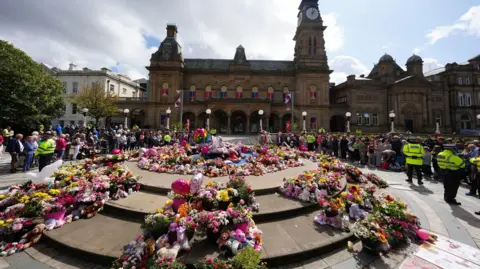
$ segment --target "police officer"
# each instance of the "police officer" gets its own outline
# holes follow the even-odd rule
[[[54,151],[55,151],[56,143],[54,139],[52,139],[52,137],[53,133],[50,131],[46,131],[43,136],[41,142],[39,143],[38,148],[35,154],[35,156],[39,156],[39,171],[43,171],[41,170],[46,166],[50,164],[53,159]]]
[[[460,169],[465,168],[465,164],[463,160],[459,157],[455,155],[454,151],[457,145],[454,144],[445,144],[442,152],[438,154],[437,159],[438,165],[440,169],[444,176],[443,182],[444,184],[444,200],[449,204],[457,205],[461,205],[461,203],[456,201],[456,197],[458,189],[460,185],[461,177],[460,173]]]
[[[408,177],[407,182],[412,183],[413,171],[415,168],[417,176],[418,185],[423,185],[422,178],[422,170],[421,172],[423,162],[422,158],[424,154],[424,149],[422,145],[420,145],[420,141],[417,137],[413,137],[408,140],[409,143],[405,144],[403,148],[403,153],[406,157],[406,163],[408,164],[407,175]]]
[[[307,135],[308,151],[314,151],[315,149],[314,144],[316,140],[314,136],[312,134],[308,134],[310,135]]]
[[[470,158],[469,161],[472,166],[472,171],[471,175],[472,179],[472,184],[469,192],[466,193],[467,196],[477,196],[477,191],[480,191],[479,186],[480,188],[479,184],[480,176],[478,175],[480,167],[480,157],[472,157],[474,158]],[[473,167],[474,166],[477,168],[473,169]]]

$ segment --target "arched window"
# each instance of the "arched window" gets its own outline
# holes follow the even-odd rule
[[[190,87],[189,94],[189,98],[192,102],[193,101],[196,99],[196,87],[195,85],[191,85]]]
[[[364,125],[370,125],[370,114],[368,113],[364,113],[363,116]]]
[[[310,88],[310,99],[316,99],[317,95],[317,89],[315,85],[311,85]]]
[[[316,55],[317,49],[317,41],[316,37],[313,37],[313,55]]]
[[[458,93],[458,104],[459,106],[463,106],[465,105],[464,94],[462,93]]]
[[[208,84],[205,88],[205,100],[209,100],[211,98],[212,94],[212,87],[209,85]]]
[[[236,98],[239,99],[243,98],[243,88],[240,86],[239,85],[236,89]]]
[[[168,82],[164,82],[162,85],[161,96],[164,97],[168,96],[168,90],[169,86]]]
[[[252,99],[257,99],[258,97],[258,87],[254,86],[252,89],[252,96],[251,94]]]
[[[362,125],[362,117],[361,113],[356,113],[357,126],[358,125]]]
[[[274,93],[274,88],[270,86],[269,88],[268,86],[267,93],[267,99],[270,99],[273,103]]]
[[[465,130],[471,129],[471,118],[467,115],[463,115],[461,118],[461,122],[460,129],[467,129]]]
[[[309,51],[309,55],[313,54],[312,53],[312,45],[313,47],[312,41],[312,37],[309,37],[308,44]]]
[[[221,87],[220,98],[222,98],[222,99],[227,97],[227,95],[228,89],[225,85]]]
[[[458,77],[457,79],[458,85],[462,85],[463,84],[463,80],[462,77]]]
[[[471,93],[466,93],[465,96],[465,105],[467,106],[471,106],[472,104],[472,98]]]
[[[379,125],[378,117],[378,113],[372,113],[372,125],[376,125],[375,126]]]

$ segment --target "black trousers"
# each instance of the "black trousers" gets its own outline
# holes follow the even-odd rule
[[[444,186],[444,200],[448,202],[456,201],[455,200],[456,196],[460,185],[461,179],[459,171],[447,170],[444,174],[443,182]]]
[[[314,151],[315,150],[314,143],[308,143],[308,151]]]
[[[53,155],[55,154],[51,153],[53,154],[49,154],[41,155],[39,157],[39,171],[43,171],[41,170],[46,166],[50,164],[53,159]]]
[[[417,175],[417,179],[419,182],[422,181],[422,165],[416,165],[408,164],[407,175],[409,180],[412,180],[413,174],[413,170],[415,169]]]
[[[472,184],[470,190],[470,194],[477,195],[477,190],[480,194],[480,184],[480,176],[479,172],[475,172],[470,175],[474,178],[472,178]]]
[[[347,155],[347,150],[341,150],[341,157],[342,159],[346,159]]]

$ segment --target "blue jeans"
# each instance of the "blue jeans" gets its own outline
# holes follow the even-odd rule
[[[31,152],[27,152],[26,157],[25,155],[24,167],[24,171],[25,171],[29,170],[31,165],[33,161],[34,156],[34,152],[33,151]]]
[[[62,159],[65,152],[65,150],[55,150],[56,155],[58,159]]]

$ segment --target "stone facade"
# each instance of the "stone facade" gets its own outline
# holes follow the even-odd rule
[[[325,28],[318,9],[317,0],[302,0],[298,14],[298,26],[294,36],[295,44],[294,61],[248,60],[241,44],[236,50],[233,59],[183,59],[182,50],[176,39],[177,29],[175,25],[167,25],[167,35],[161,44],[157,52],[153,53],[148,67],[150,78],[148,100],[144,105],[146,114],[145,125],[157,129],[166,124],[166,109],[171,108],[170,122],[185,121],[189,119],[192,128],[205,127],[207,109],[211,109],[210,126],[221,133],[255,133],[259,131],[260,117],[258,111],[263,110],[263,128],[272,131],[284,130],[288,121],[292,122],[292,104],[285,100],[291,96],[293,104],[294,123],[301,129],[303,111],[307,112],[306,121],[307,129],[316,129],[329,124],[329,76],[332,71],[328,67],[324,36]],[[181,94],[183,102],[183,115],[173,106]]]

